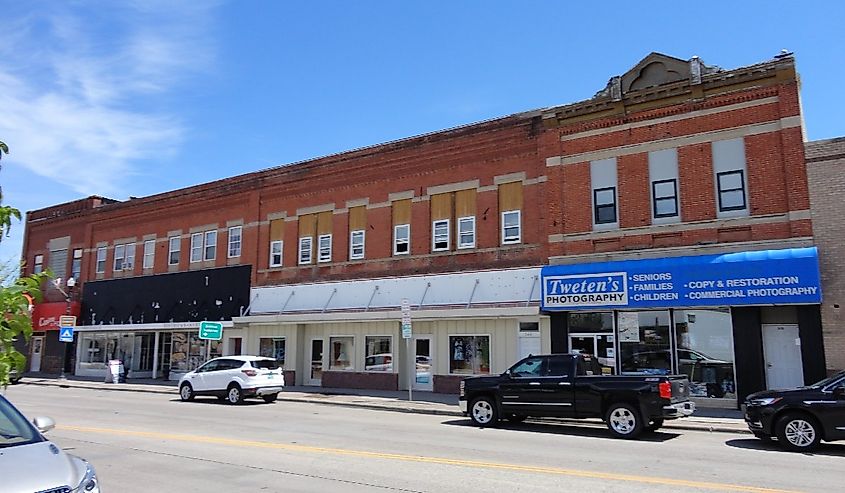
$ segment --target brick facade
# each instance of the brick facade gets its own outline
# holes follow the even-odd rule
[[[845,306],[845,247],[845,223],[841,220],[842,212],[841,201],[845,199],[845,138],[839,138],[806,143],[807,173],[811,192],[810,199],[815,238],[819,247],[820,265],[822,280],[823,302],[821,311],[826,361],[829,372],[845,368],[845,330],[843,330],[843,310]]]

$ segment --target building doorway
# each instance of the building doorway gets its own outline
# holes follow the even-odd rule
[[[414,336],[412,343],[414,349],[415,373],[412,387],[414,390],[433,391],[433,367],[432,336]]]
[[[44,336],[34,336],[31,340],[30,371],[33,372],[41,372],[41,362],[43,350]]]
[[[790,324],[762,324],[763,349],[766,371],[767,389],[779,389],[792,388],[804,385],[803,366],[798,325]]]
[[[320,386],[321,384],[323,369],[323,353],[324,339],[311,339],[309,347],[309,361],[310,363],[307,376],[305,380],[306,385]]]

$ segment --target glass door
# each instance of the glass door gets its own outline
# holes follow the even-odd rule
[[[413,384],[413,389],[418,390],[429,391],[433,391],[433,373],[432,340],[430,336],[414,336],[413,341],[415,364],[415,372]]]
[[[323,339],[312,339],[310,346],[310,365],[308,377],[306,383],[308,385],[313,385],[317,386],[321,385],[322,374],[323,370]]]

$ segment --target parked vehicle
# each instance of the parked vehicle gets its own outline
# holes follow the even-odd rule
[[[59,447],[42,436],[56,425],[49,417],[36,417],[31,424],[10,402],[0,395],[0,479],[0,489],[5,492],[63,492],[100,493],[99,482],[93,467],[85,460],[65,452]]]
[[[527,357],[517,363],[501,375],[465,378],[460,385],[460,408],[478,426],[495,426],[501,418],[516,423],[534,417],[602,418],[614,436],[622,438],[634,438],[646,430],[655,431],[667,420],[691,415],[695,409],[695,404],[689,401],[689,380],[684,376],[602,375],[600,364],[593,356],[584,354],[554,354]]]
[[[770,390],[749,395],[744,403],[746,423],[754,435],[763,440],[771,440],[775,437],[780,446],[793,451],[810,451],[817,447],[821,441],[845,440],[845,371],[812,385],[788,390]]]
[[[244,398],[259,397],[268,403],[275,401],[284,386],[284,375],[276,359],[256,356],[228,356],[210,360],[197,369],[182,376],[179,382],[180,397],[184,401],[191,401],[195,396],[212,395],[233,404],[240,404]]]
[[[733,392],[733,363],[715,358],[695,350],[680,347],[677,351],[679,373],[687,376],[691,382],[690,392],[692,397],[713,397],[720,398],[725,396],[726,392]],[[672,353],[668,350],[657,350],[634,353],[628,358],[622,360],[622,371],[656,374],[670,374]]]

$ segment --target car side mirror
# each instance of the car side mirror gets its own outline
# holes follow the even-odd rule
[[[840,400],[845,400],[845,386],[839,386],[833,389],[833,397]]]
[[[508,369],[501,375],[504,377],[509,379],[512,378],[512,374],[510,369]]]
[[[55,427],[55,421],[49,417],[40,416],[33,419],[33,424],[41,433],[45,433],[51,430]]]

